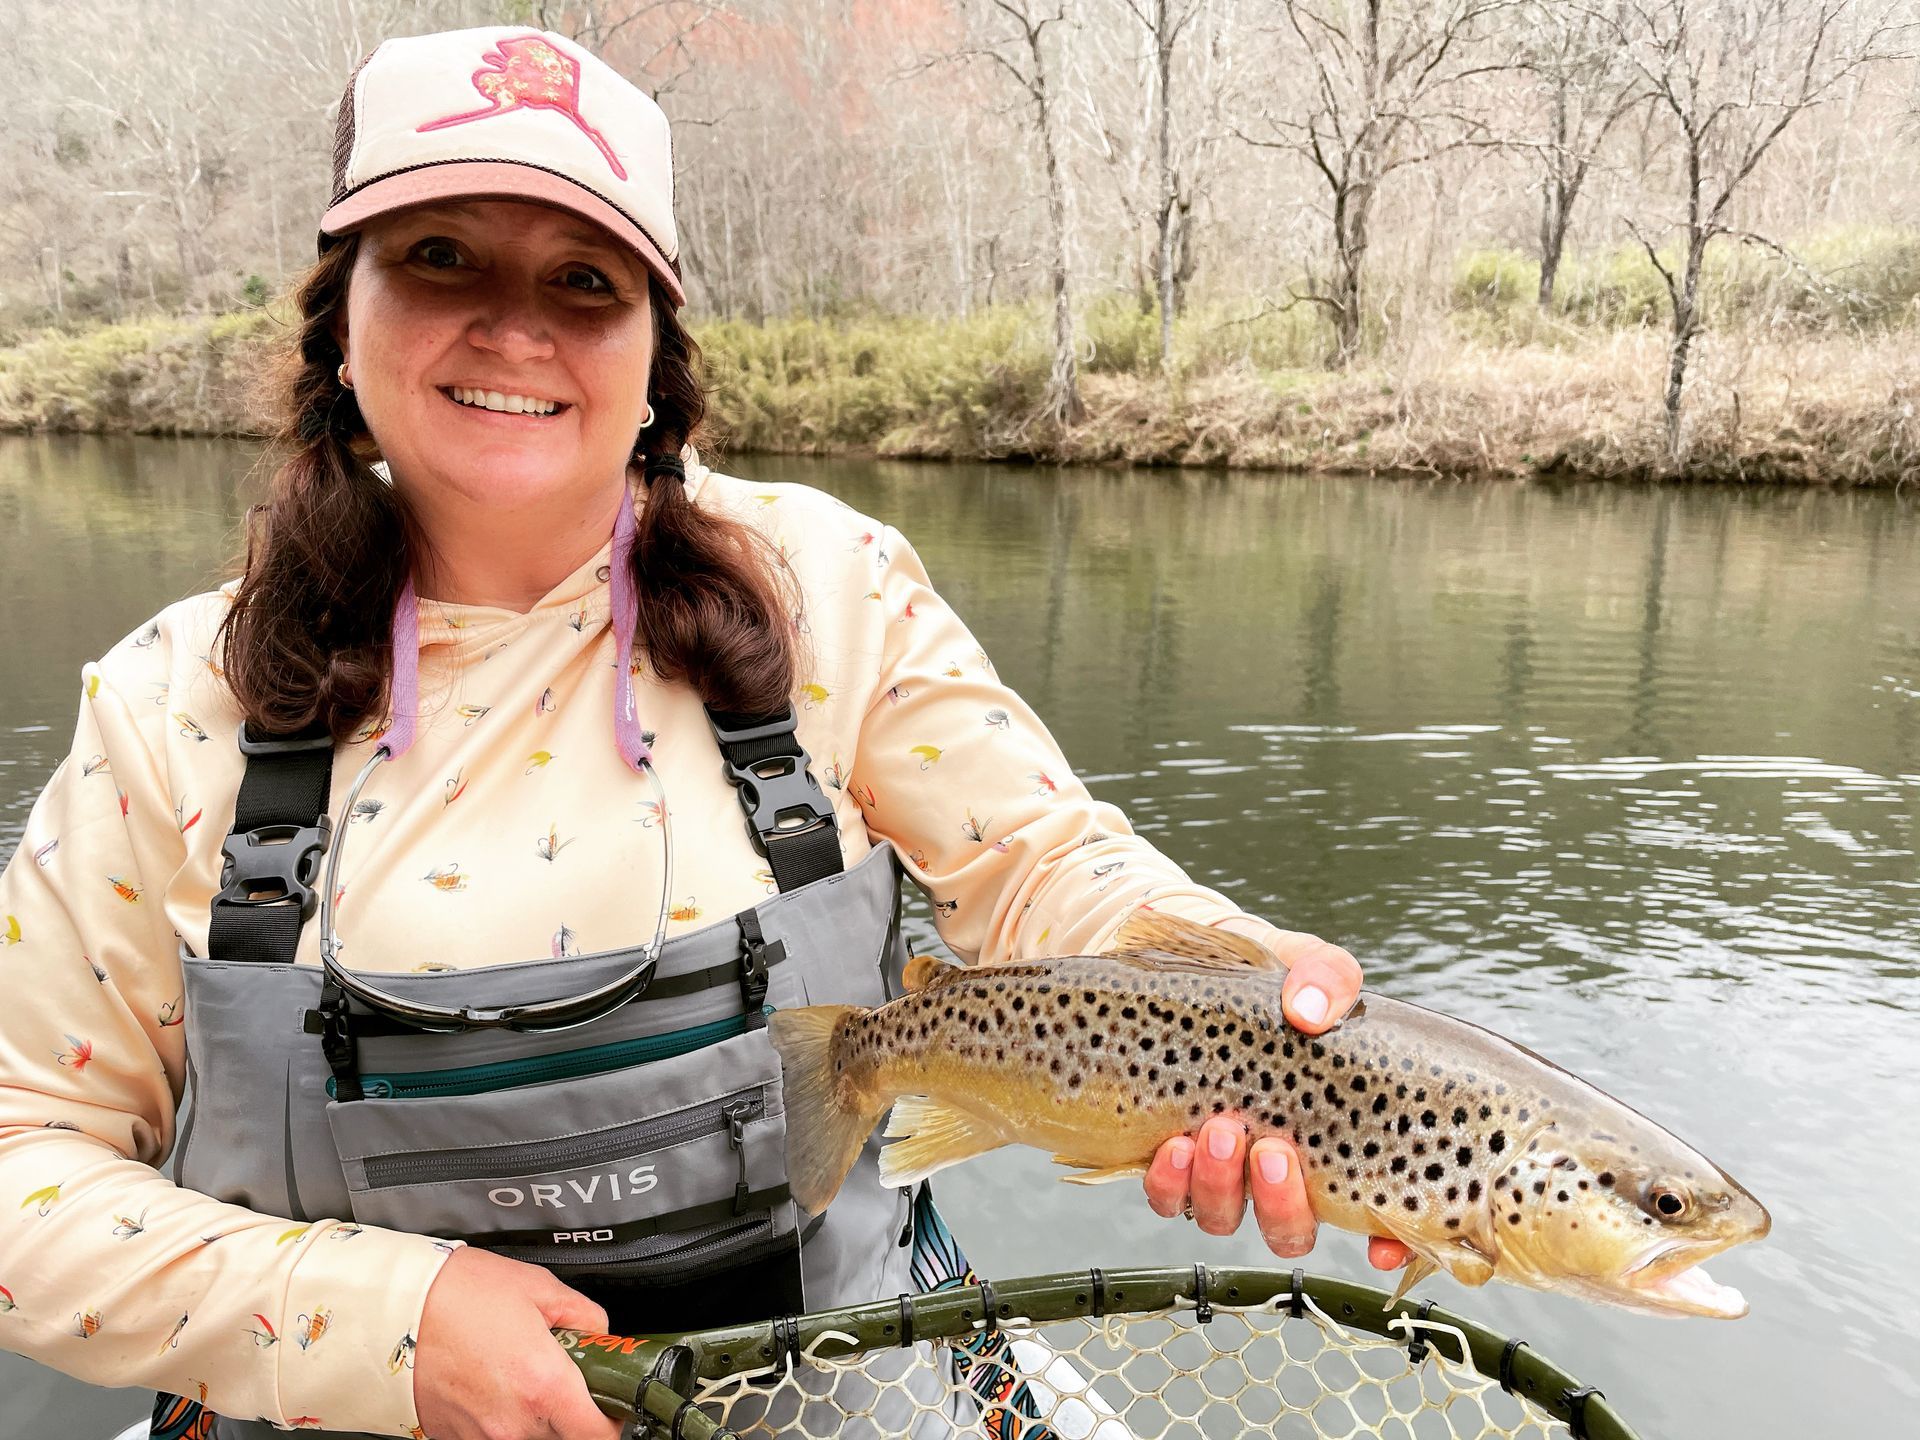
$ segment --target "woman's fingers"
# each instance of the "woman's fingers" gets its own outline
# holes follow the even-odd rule
[[[1369,1238],[1368,1253],[1369,1263],[1379,1270],[1390,1270],[1402,1267],[1412,1258],[1412,1252],[1400,1242],[1388,1238],[1375,1236]]]
[[[1159,1147],[1145,1177],[1144,1188],[1151,1208],[1165,1219],[1183,1214],[1188,1200],[1190,1175],[1195,1141],[1190,1137],[1182,1135],[1171,1138]]]
[[[1296,1149],[1282,1137],[1266,1136],[1248,1148],[1246,1131],[1237,1119],[1225,1116],[1211,1118],[1195,1136],[1175,1136],[1160,1145],[1143,1181],[1150,1208],[1166,1219],[1181,1215],[1191,1202],[1191,1217],[1207,1234],[1232,1234],[1240,1224],[1250,1196],[1256,1222],[1269,1249],[1282,1258],[1299,1258],[1312,1250],[1318,1229]],[[1369,1239],[1368,1260],[1378,1270],[1393,1270],[1406,1265],[1412,1253],[1398,1241],[1376,1236]]]
[[[1295,1147],[1283,1139],[1267,1136],[1250,1147],[1249,1184],[1255,1217],[1268,1248],[1281,1257],[1295,1258],[1305,1255],[1314,1245],[1317,1223],[1309,1202]]]
[[[1346,950],[1309,935],[1297,935],[1282,957],[1290,967],[1282,988],[1282,1008],[1288,1022],[1295,1028],[1311,1035],[1323,1032],[1344,1016],[1358,997],[1362,981],[1359,963]]]
[[[1245,1212],[1247,1134],[1240,1120],[1225,1116],[1209,1118],[1197,1134],[1190,1181],[1190,1192],[1193,1218],[1200,1229],[1211,1235],[1228,1235],[1237,1230]]]

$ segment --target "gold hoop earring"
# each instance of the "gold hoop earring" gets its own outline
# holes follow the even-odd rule
[[[350,390],[354,388],[349,377],[347,363],[343,362],[336,368],[336,377],[339,384],[345,389]]]
[[[651,427],[654,423],[656,418],[654,409],[649,401],[646,410],[645,416],[639,429],[643,431]]]

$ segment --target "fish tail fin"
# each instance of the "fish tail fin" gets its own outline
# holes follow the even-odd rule
[[[870,1100],[835,1070],[835,1040],[847,1018],[866,1012],[855,1006],[816,1006],[775,1011],[768,1019],[769,1036],[783,1064],[788,1143],[788,1179],[794,1199],[810,1214],[821,1214],[838,1191],[860,1150],[885,1108],[885,1099]]]

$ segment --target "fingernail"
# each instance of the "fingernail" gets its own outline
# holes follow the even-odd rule
[[[1289,1170],[1289,1162],[1285,1150],[1277,1146],[1271,1146],[1258,1154],[1258,1162],[1261,1175],[1265,1182],[1271,1185],[1278,1185],[1286,1180]]]
[[[1308,986],[1301,989],[1294,998],[1293,1009],[1298,1016],[1311,1024],[1317,1025],[1324,1022],[1328,1013],[1328,999],[1324,992],[1316,987]]]
[[[1236,1146],[1236,1139],[1232,1126],[1224,1124],[1217,1124],[1209,1128],[1207,1142],[1210,1154],[1216,1159],[1224,1160],[1232,1157]]]
[[[1190,1170],[1193,1156],[1193,1146],[1191,1141],[1181,1140],[1175,1143],[1169,1153],[1169,1162],[1176,1171],[1183,1172]]]

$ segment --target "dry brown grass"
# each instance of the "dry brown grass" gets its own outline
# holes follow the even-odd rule
[[[1687,386],[1682,464],[1667,463],[1663,417],[1667,337],[1657,328],[1598,330],[1547,320],[1524,340],[1475,339],[1445,316],[1399,335],[1390,353],[1346,372],[1265,368],[1230,354],[1212,354],[1169,380],[1145,357],[1083,376],[1087,420],[1063,433],[1034,420],[1047,361],[1023,316],[996,313],[959,326],[924,320],[870,321],[853,330],[798,320],[741,334],[718,334],[714,416],[736,452],[795,450],[815,453],[1433,474],[1895,486],[1920,479],[1920,327],[1852,335],[1789,329],[1708,331],[1696,344]],[[0,428],[248,434],[245,382],[274,326],[259,314],[46,336],[0,355]],[[756,353],[772,345],[787,357],[783,367]]]
[[[1920,342],[1901,331],[1867,338],[1707,334],[1696,344],[1684,401],[1683,462],[1667,463],[1662,403],[1667,363],[1666,337],[1656,330],[1587,335],[1579,345],[1492,347],[1435,329],[1405,342],[1391,359],[1342,375],[1223,373],[1170,389],[1157,378],[1107,375],[1088,379],[1088,423],[1056,441],[1055,459],[1153,464],[1253,466],[1400,474],[1470,474],[1891,486],[1920,479]]]

